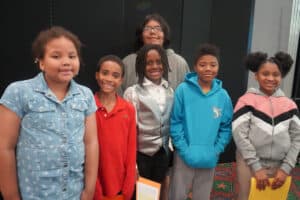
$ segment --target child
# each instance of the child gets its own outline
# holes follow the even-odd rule
[[[208,200],[210,195],[214,176],[214,169],[218,161],[219,156],[231,139],[231,133],[232,105],[231,100],[226,90],[222,88],[222,82],[216,78],[219,68],[219,51],[217,47],[211,44],[203,44],[196,53],[196,58],[194,64],[194,72],[187,74],[184,82],[179,85],[175,92],[173,109],[171,114],[170,133],[175,149],[173,170],[171,175],[170,200],[182,200],[187,198],[190,191],[192,191],[193,199],[202,200]]]
[[[259,89],[250,88],[243,96],[239,98],[234,110],[233,131],[233,135],[237,148],[236,160],[237,162],[237,171],[239,186],[238,200],[248,199],[250,184],[250,179],[253,175],[257,181],[257,188],[263,190],[269,185],[274,189],[281,187],[295,165],[300,146],[300,128],[299,113],[296,105],[293,101],[286,97],[279,87],[282,78],[287,74],[291,67],[293,62],[292,58],[287,53],[281,52],[276,53],[274,57],[268,57],[266,53],[257,52],[248,54],[245,64],[247,68],[255,73],[255,77],[259,84]],[[269,176],[275,178],[273,182],[268,181]]]
[[[92,92],[87,88],[76,83],[73,79],[78,73],[80,65],[80,53],[81,43],[76,35],[61,27],[52,27],[39,33],[32,46],[34,58],[41,71],[36,77],[28,80],[15,82],[7,87],[0,101],[0,119],[1,123],[0,132],[1,137],[0,144],[0,187],[4,199],[74,199],[89,200],[93,198],[98,166],[98,149],[95,114],[96,107]]]
[[[124,74],[124,65],[119,57],[112,55],[108,55],[103,57],[99,60],[97,70],[95,76],[100,90],[94,96],[98,109],[96,113],[98,129],[98,134],[100,153],[99,158],[98,181],[99,185],[96,189],[95,199],[102,199],[102,196],[109,197],[114,197],[119,194],[123,195],[125,200],[130,200],[133,194],[136,177],[136,132],[135,111],[132,105],[117,95],[116,91],[120,86],[123,80]]]
[[[169,118],[173,100],[173,91],[167,82],[168,78],[168,72],[169,66],[165,52],[160,45],[145,45],[138,52],[136,62],[136,71],[138,75],[138,83],[128,88],[124,93],[124,97],[132,102],[136,108],[137,118],[138,141],[137,164],[139,173],[141,176],[152,180],[161,183],[165,177],[168,168],[169,158],[168,140],[169,138]]]

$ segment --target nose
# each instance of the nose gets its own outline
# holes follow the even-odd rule
[[[63,58],[62,62],[64,66],[66,66],[70,65],[70,60],[71,62],[70,58]]]
[[[110,75],[108,75],[104,77],[104,80],[109,81],[109,82],[113,80],[113,77]]]
[[[204,71],[210,71],[211,70],[211,66],[209,65],[205,65],[204,69],[206,70]]]
[[[267,80],[273,81],[274,79],[275,78],[271,75],[269,76],[267,76]]]

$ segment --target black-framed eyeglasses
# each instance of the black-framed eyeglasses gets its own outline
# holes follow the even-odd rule
[[[162,30],[161,26],[145,26],[143,30],[143,31],[148,32],[154,31],[155,32],[162,32]]]

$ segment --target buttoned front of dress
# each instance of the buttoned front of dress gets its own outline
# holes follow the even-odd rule
[[[81,86],[74,82],[71,82],[69,91],[63,101],[59,102],[47,86],[42,74],[38,76],[21,84],[16,83],[2,96],[1,103],[17,113],[21,120],[20,132],[16,149],[17,163],[18,181],[21,194],[23,200],[32,199],[54,200],[73,199],[80,199],[80,194],[83,189],[84,177],[83,173],[84,169],[84,156],[85,156],[83,139],[85,128],[85,117],[95,111],[96,107],[94,102],[92,93],[86,88]],[[11,99],[13,96],[15,100]]]

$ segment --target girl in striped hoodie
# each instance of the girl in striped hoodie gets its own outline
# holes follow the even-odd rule
[[[253,72],[259,85],[259,89],[250,88],[243,96],[239,98],[234,110],[234,116],[232,125],[233,135],[237,148],[236,158],[237,164],[237,171],[239,186],[238,200],[248,199],[250,184],[250,178],[255,176],[258,190],[264,190],[267,186],[271,186],[273,190],[281,187],[290,173],[296,162],[300,147],[300,127],[299,112],[297,106],[292,100],[285,96],[283,92],[279,87],[282,79],[288,72],[293,64],[293,60],[289,54],[282,52],[278,52],[272,57],[268,57],[266,53],[258,52],[251,53],[246,57],[245,64],[248,69]],[[270,176],[275,179],[271,182],[269,180]]]

